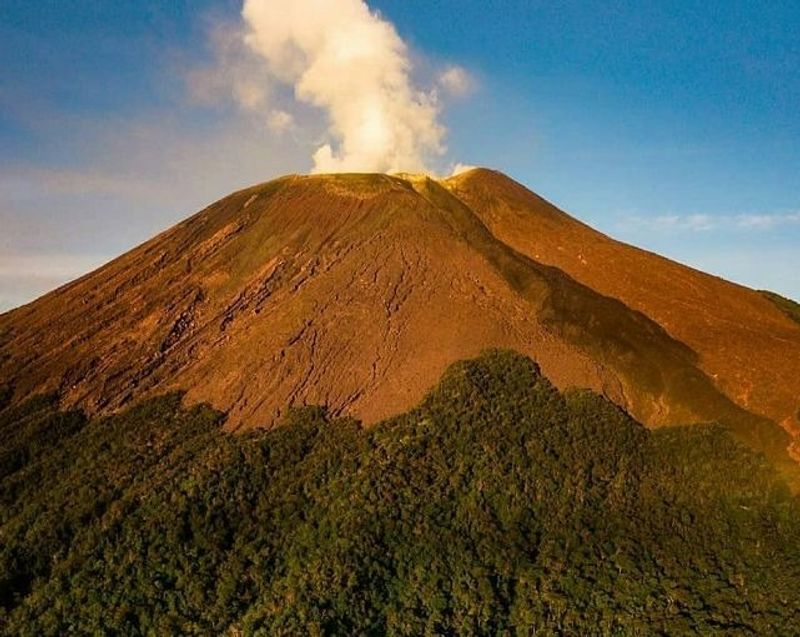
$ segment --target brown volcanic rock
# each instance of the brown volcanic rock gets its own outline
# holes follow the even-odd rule
[[[374,421],[412,406],[452,362],[495,345],[517,348],[551,361],[550,371],[568,385],[588,379],[599,388],[606,379],[591,360],[549,338],[531,317],[535,308],[517,294],[476,249],[461,238],[457,223],[419,194],[408,180],[378,175],[285,178],[232,195],[90,275],[0,319],[3,359],[2,376],[12,381],[19,396],[58,388],[67,405],[80,405],[91,411],[113,408],[144,393],[177,387],[187,389],[189,400],[207,400],[230,413],[231,424],[270,424],[289,403],[319,403]]]
[[[693,269],[610,238],[579,222],[501,173],[484,169],[477,169],[448,180],[446,186],[470,206],[498,239],[539,262],[554,266],[597,292],[620,300],[631,308],[640,311],[664,328],[672,337],[686,344],[698,354],[698,365],[728,397],[744,408],[776,421],[796,436],[800,433],[800,324],[792,320],[763,294]]]
[[[712,278],[607,239],[559,212],[517,184],[491,171],[477,171],[442,183],[427,178],[378,175],[290,176],[233,194],[100,269],[0,318],[0,381],[13,385],[16,400],[41,391],[58,390],[65,405],[78,405],[92,412],[111,410],[135,398],[178,388],[187,390],[187,401],[207,401],[228,413],[230,427],[270,425],[289,404],[319,404],[373,422],[414,405],[453,361],[470,357],[489,347],[509,347],[534,357],[556,385],[589,387],[605,394],[645,422],[656,425],[718,419],[726,421],[749,443],[784,461],[788,436],[773,423],[747,412],[733,401],[774,418],[792,386],[789,382],[773,393],[764,391],[759,365],[796,363],[752,353],[751,368],[726,377],[709,362],[723,355],[710,351],[719,340],[703,340],[708,321],[693,317],[676,330],[681,310],[650,311],[650,304],[658,296],[632,268],[667,268],[672,291],[685,290],[686,314],[708,315],[710,304],[694,287]],[[775,337],[800,347],[800,331],[749,290],[718,282],[725,294],[742,296],[756,309],[741,321],[726,313],[732,334],[774,332],[756,341],[757,347]],[[559,245],[584,256],[602,270],[593,281],[554,259]],[[634,283],[617,291],[604,271],[613,268]],[[743,377],[752,388],[746,400],[729,388]],[[618,251],[590,245],[603,240]],[[741,362],[740,343],[723,345],[735,349]],[[717,385],[703,372],[718,373]]]

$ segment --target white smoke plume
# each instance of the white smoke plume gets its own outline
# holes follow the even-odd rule
[[[323,109],[327,116],[329,141],[318,147],[313,156],[315,172],[369,171],[385,172],[426,170],[428,158],[443,153],[444,128],[439,122],[439,106],[435,91],[425,92],[414,88],[411,78],[411,64],[407,48],[392,25],[370,10],[362,0],[294,0],[289,3],[279,0],[245,0],[242,12],[248,30],[245,36],[245,43],[261,57],[276,80],[291,85],[297,100]]]
[[[427,90],[420,88],[408,48],[392,24],[375,12],[362,0],[243,0],[242,24],[235,28],[223,27],[211,36],[217,60],[212,67],[191,72],[188,85],[194,98],[204,104],[232,102],[241,110],[260,117],[267,130],[276,135],[291,132],[297,140],[299,130],[320,132],[319,116],[309,117],[309,112],[323,116],[323,136],[314,138],[313,172],[429,172],[431,164],[445,153],[440,96],[456,98],[469,91],[473,83],[467,71],[454,64],[431,76]]]

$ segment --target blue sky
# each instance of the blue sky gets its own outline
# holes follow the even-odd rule
[[[372,0],[369,5],[392,23],[410,48],[418,68],[460,64],[473,78],[474,91],[444,105],[448,150],[441,164],[456,162],[500,168],[569,212],[609,234],[733,280],[800,298],[800,3],[775,1],[593,2]],[[0,5],[0,310],[15,306],[107,260],[232,190],[288,172],[310,170],[310,148],[319,132],[301,129],[290,135],[276,135],[230,103],[202,104],[187,91],[187,76],[214,57],[208,36],[219,26],[238,22],[239,0],[116,0],[112,2],[81,0],[4,0]]]

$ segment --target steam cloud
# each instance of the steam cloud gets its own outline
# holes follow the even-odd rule
[[[313,171],[318,172],[373,171],[378,172],[427,172],[430,161],[444,154],[445,127],[440,122],[441,111],[440,92],[453,98],[465,95],[473,85],[469,74],[459,66],[450,66],[438,74],[427,91],[416,87],[409,50],[392,25],[368,7],[364,0],[244,0],[242,11],[244,30],[237,33],[238,42],[231,42],[230,31],[216,36],[218,66],[189,78],[193,92],[204,101],[225,85],[229,97],[245,110],[265,113],[264,122],[275,135],[296,129],[298,106],[305,105],[319,109],[325,118],[325,135],[313,153]],[[291,89],[293,106],[270,107],[276,93]]]

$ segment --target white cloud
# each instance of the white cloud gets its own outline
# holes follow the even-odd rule
[[[717,220],[713,217],[706,214],[693,214],[687,216],[683,219],[683,223],[686,229],[696,232],[701,232],[713,229],[717,226]]]
[[[629,230],[640,230],[660,232],[675,232],[679,231],[702,232],[716,228],[718,222],[715,217],[704,214],[698,214],[684,215],[670,214],[651,217],[635,216],[628,216],[622,219],[618,224],[621,228]]]
[[[698,233],[713,230],[726,230],[730,231],[741,230],[771,230],[777,227],[791,225],[800,225],[800,213],[773,213],[726,215],[692,214],[683,215],[677,214],[660,215],[651,217],[635,215],[630,215],[623,217],[618,221],[617,226],[620,230],[634,232],[638,231],[667,233],[688,232]]]
[[[795,213],[775,214],[743,214],[735,217],[735,222],[737,226],[741,228],[764,229],[771,229],[777,226],[796,224],[800,224],[800,211]]]
[[[440,73],[438,79],[438,84],[450,94],[457,97],[461,97],[469,94],[474,90],[475,84],[474,80],[467,70],[460,66],[454,65],[447,68]]]

